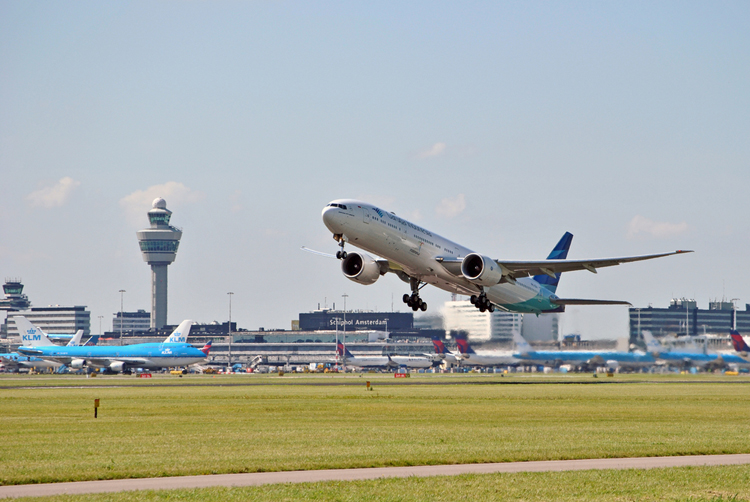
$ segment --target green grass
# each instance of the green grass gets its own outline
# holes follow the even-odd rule
[[[95,495],[46,497],[20,500],[89,502],[108,501],[118,502],[179,500],[184,501],[239,501],[278,502],[296,500],[335,501],[423,501],[440,502],[497,500],[552,501],[685,501],[710,501],[715,502],[748,500],[750,496],[750,466],[728,466],[724,467],[694,467],[642,470],[466,475],[451,477],[439,477],[372,480],[366,481],[268,485],[260,487],[238,488],[220,488],[99,494]]]
[[[721,383],[636,383],[628,385],[454,385],[454,380],[429,377],[435,385],[383,385],[394,378],[369,374],[365,378],[321,375],[309,377],[255,378],[257,385],[221,386],[249,380],[226,378],[161,378],[132,387],[110,388],[105,385],[137,382],[131,377],[93,379],[33,377],[0,379],[0,425],[5,434],[0,446],[0,483],[9,484],[178,475],[289,470],[585,458],[729,453],[750,453],[750,434],[746,434],[750,395],[746,386]],[[93,398],[102,399],[98,420],[93,418]],[[45,388],[42,378],[50,385],[88,385],[81,388]],[[359,384],[330,386],[296,385],[310,382]],[[43,386],[36,388],[7,388],[31,381]],[[364,379],[372,380],[375,391],[365,392]],[[214,385],[187,386],[190,382]]]

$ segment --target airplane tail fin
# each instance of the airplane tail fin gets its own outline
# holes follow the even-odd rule
[[[208,356],[212,345],[212,340],[211,340],[207,342],[202,349],[199,349],[207,356]]]
[[[519,332],[513,330],[513,338],[517,351],[523,354],[527,354],[533,352],[533,348],[530,345],[522,336]]]
[[[647,351],[651,353],[659,353],[664,352],[664,348],[660,342],[653,337],[651,331],[647,330],[643,330],[642,333],[643,338],[646,344]]]
[[[730,334],[735,351],[740,352],[750,352],[750,348],[745,341],[738,331],[734,330],[730,330]]]
[[[13,316],[22,339],[22,345],[34,347],[41,346],[49,346],[54,345],[43,331],[39,328],[35,326],[23,316]]]
[[[547,258],[549,260],[561,260],[566,259],[572,240],[573,236],[570,232],[566,232],[554,248]],[[545,274],[534,276],[534,280],[551,292],[555,294],[560,279],[561,273],[557,273],[553,276]]]
[[[433,345],[436,353],[439,354],[449,354],[450,352],[445,346],[445,345],[442,340],[441,340],[436,336],[435,335],[432,339]]]
[[[353,358],[353,356],[349,351],[344,345],[342,342],[339,342],[337,346],[337,354],[341,357]]]
[[[188,337],[192,326],[193,320],[183,320],[180,324],[170,335],[163,343],[186,343]]]
[[[79,346],[81,341],[81,340],[84,330],[80,329],[75,333],[75,334],[72,339],[68,342],[67,346]]]
[[[462,354],[475,354],[475,352],[470,346],[467,339],[459,338],[456,339],[456,340],[459,352]]]
[[[98,341],[99,341],[100,335],[94,335],[89,338],[89,340],[83,345],[86,346],[93,346],[97,345]]]

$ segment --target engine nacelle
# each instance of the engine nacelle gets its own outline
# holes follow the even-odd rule
[[[480,286],[489,287],[496,285],[501,282],[503,276],[501,268],[495,261],[488,257],[480,255],[476,253],[469,253],[463,260],[461,266],[461,270],[464,277],[468,280]]]
[[[125,362],[119,361],[117,361],[110,364],[109,369],[114,372],[120,373],[121,371],[122,373],[125,368]]]
[[[86,361],[85,359],[73,359],[68,366],[74,369],[81,369],[87,366]]]
[[[366,255],[354,252],[350,252],[342,261],[341,267],[344,275],[351,280],[360,284],[369,285],[375,283],[381,274],[380,266],[374,259]]]

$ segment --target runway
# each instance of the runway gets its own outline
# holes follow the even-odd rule
[[[112,480],[4,486],[0,486],[0,498],[100,493],[143,490],[188,489],[222,486],[228,487],[257,486],[267,484],[365,480],[383,478],[442,476],[469,474],[534,472],[549,472],[614,469],[644,469],[669,467],[729,465],[750,464],[750,454],[722,455],[618,458],[471,464],[323,470],[294,471],[170,477]]]

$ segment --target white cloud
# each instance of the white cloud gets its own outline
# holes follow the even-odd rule
[[[49,208],[62,206],[67,201],[74,189],[80,185],[80,181],[76,181],[69,177],[64,177],[58,181],[55,185],[35,191],[27,195],[26,199],[32,207],[40,207]]]
[[[135,224],[142,223],[146,220],[146,214],[152,207],[153,200],[159,197],[166,199],[168,209],[184,204],[194,203],[204,199],[205,195],[203,192],[193,190],[187,187],[183,183],[171,181],[160,185],[155,185],[143,190],[138,190],[120,199],[119,204],[123,207],[130,222]]]
[[[441,216],[452,218],[458,215],[464,211],[466,207],[465,197],[464,194],[460,194],[454,198],[446,198],[442,199],[439,205],[435,209],[436,213]]]
[[[688,226],[686,222],[677,223],[661,222],[656,222],[644,217],[640,215],[636,215],[629,223],[627,229],[627,239],[634,239],[647,237],[656,238],[666,238],[682,234],[688,230]]]
[[[424,159],[432,157],[440,156],[445,152],[446,148],[446,143],[438,142],[433,145],[429,149],[422,151],[417,154],[417,159]]]

